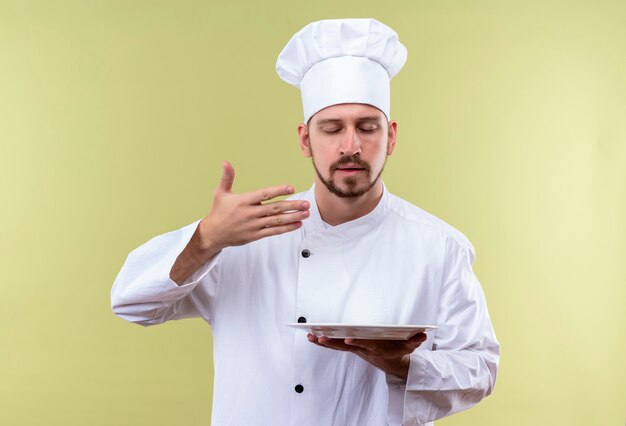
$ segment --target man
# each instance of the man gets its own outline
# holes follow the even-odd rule
[[[213,330],[215,375],[212,425],[421,425],[474,405],[491,392],[495,382],[499,351],[479,283],[471,269],[475,254],[468,240],[451,226],[387,192],[380,177],[387,157],[393,153],[396,143],[397,122],[389,119],[389,80],[402,68],[407,56],[394,31],[373,19],[319,21],[306,26],[292,38],[278,58],[277,70],[281,78],[301,89],[305,119],[297,128],[301,152],[311,158],[316,175],[312,189],[281,201],[273,198],[295,192],[291,186],[275,186],[244,194],[233,194],[234,170],[228,162],[223,163],[223,176],[215,192],[212,211],[201,220],[179,230],[156,237],[130,254],[112,289],[113,311],[123,318],[146,326],[184,317],[203,317]],[[418,334],[405,341],[319,338],[285,326],[292,322],[379,324],[437,324],[437,330]]]

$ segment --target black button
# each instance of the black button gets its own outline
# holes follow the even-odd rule
[[[307,322],[306,318],[301,316],[301,317],[298,318],[297,322],[300,323],[305,323]]]
[[[302,250],[301,254],[304,258],[308,258],[311,254],[309,250],[307,249],[303,249],[305,250]]]
[[[302,393],[304,391],[304,387],[300,384],[299,384],[295,386],[295,391],[298,393]]]

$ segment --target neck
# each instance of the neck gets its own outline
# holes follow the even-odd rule
[[[316,179],[315,192],[315,198],[320,215],[323,221],[332,226],[339,225],[357,219],[366,215],[372,211],[378,205],[383,193],[383,185],[380,178],[376,183],[367,193],[359,197],[351,198],[342,198],[330,192],[323,183]]]

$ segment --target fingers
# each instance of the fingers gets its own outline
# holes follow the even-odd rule
[[[295,200],[297,201],[285,201],[275,202],[270,204],[253,206],[255,219],[251,223],[256,231],[253,237],[255,239],[282,234],[300,228],[304,219],[308,218],[310,214],[308,210],[309,202],[307,201]]]
[[[391,346],[400,348],[402,347],[412,351],[421,345],[427,338],[426,333],[419,333],[406,340],[380,340],[358,339],[349,338],[345,340],[348,345],[358,346],[370,350],[374,350],[378,349],[382,346]]]
[[[419,342],[420,344],[427,340],[427,336],[426,333],[422,332],[413,336],[407,340],[407,343],[411,342]]]
[[[346,345],[351,346],[359,347],[371,351],[376,351],[380,349],[381,345],[388,345],[390,341],[383,341],[375,340],[355,339],[351,338],[347,338],[345,341]]]
[[[384,354],[407,354],[411,353],[421,345],[425,341],[427,337],[425,333],[420,333],[407,340],[376,340],[348,338],[344,339],[332,339],[325,336],[317,337],[311,334],[308,335],[308,340],[319,345],[333,349],[348,351],[358,353],[365,353],[381,355]]]
[[[421,345],[427,338],[426,333],[419,333],[406,340],[377,340],[355,339],[346,339],[345,342],[347,345],[359,347],[375,353],[379,352],[396,351],[406,353],[411,353]]]
[[[407,351],[404,346],[405,341],[383,340],[378,340],[358,339],[348,338],[344,340],[346,346],[352,348],[351,351],[359,353],[366,353],[372,355],[389,355],[401,353],[406,353]]]
[[[268,201],[279,196],[294,194],[295,189],[291,186],[280,185],[282,186],[278,186],[270,187],[258,190],[248,194],[241,194],[243,195],[247,195],[251,204],[258,204],[264,201]],[[222,173],[219,185],[218,185],[217,189],[225,192],[231,192],[235,176],[235,172],[233,166],[227,161],[223,161],[222,166]]]
[[[405,347],[411,352],[420,346],[423,342],[427,340],[427,334],[422,332],[415,335],[408,339],[405,343]]]
[[[318,345],[323,347],[337,350],[355,352],[356,348],[349,345],[345,344],[344,339],[333,339],[326,336],[322,336],[318,337],[312,334],[308,334],[307,338],[310,342]]]
[[[277,214],[281,214],[286,212],[303,211],[308,210],[311,204],[307,201],[299,200],[288,200],[286,201],[278,201],[265,204],[259,206],[258,211],[261,216],[267,216]]]
[[[262,189],[246,194],[247,200],[250,204],[258,204],[272,199],[277,197],[286,195],[290,195],[294,193],[294,187],[287,185],[288,186],[282,185]]]
[[[278,226],[292,223],[300,221],[305,219],[309,217],[309,213],[307,209],[303,211],[298,211],[290,213],[284,213],[276,214],[268,216],[258,219],[258,227],[261,228]]]
[[[231,192],[233,183],[234,182],[235,172],[233,167],[228,161],[224,161],[222,164],[223,169],[221,179],[217,189],[226,192]]]
[[[295,187],[288,185],[277,186],[269,187],[245,194],[241,194],[242,197],[246,198],[246,202],[252,205],[256,205],[280,196],[290,195],[295,192]],[[235,175],[234,167],[227,161],[222,161],[222,173],[220,181],[216,190],[231,193]]]
[[[302,226],[302,222],[301,221],[295,222],[284,225],[275,226],[271,226],[263,228],[257,231],[252,240],[254,240],[272,236],[278,235],[296,230]]]
[[[332,349],[357,353],[364,353],[364,349],[370,352],[372,347],[373,349],[375,345],[368,345],[369,347],[353,344],[357,341],[353,339],[331,338],[324,336],[317,337],[311,334],[308,335],[308,340],[321,346]]]

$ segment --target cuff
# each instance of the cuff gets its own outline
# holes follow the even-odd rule
[[[387,412],[388,422],[390,426],[398,425],[398,426],[403,424],[404,410],[404,403],[406,388],[406,382],[397,376],[390,375],[385,373],[388,390],[388,408]]]

